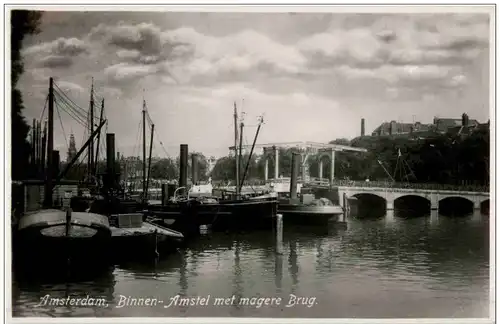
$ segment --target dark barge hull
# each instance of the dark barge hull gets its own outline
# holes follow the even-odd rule
[[[280,203],[278,207],[278,213],[283,215],[284,224],[311,225],[316,225],[320,226],[327,225],[334,222],[342,222],[343,212],[341,206],[312,206],[297,204],[284,204]]]
[[[87,213],[83,215],[74,212],[69,228],[70,235],[66,235],[66,224],[61,224],[62,220],[56,220],[66,216],[64,211],[52,210],[40,213],[24,216],[31,218],[26,221],[21,220],[19,229],[13,234],[13,263],[15,267],[23,272],[39,272],[41,267],[48,271],[56,271],[71,272],[102,268],[109,266],[109,251],[111,232],[105,216]],[[52,217],[47,217],[47,212],[52,213]],[[85,221],[85,216],[89,216],[90,220]]]
[[[161,257],[176,251],[183,243],[183,237],[181,233],[177,233],[165,228],[162,228],[155,224],[145,223],[139,228],[112,228],[112,237],[111,241],[112,259],[115,263],[125,260],[135,260],[156,258]]]
[[[197,200],[192,200],[185,202],[149,206],[147,214],[162,220],[162,225],[166,226],[186,234],[190,234],[199,233],[199,226],[204,225],[216,232],[235,230],[241,231],[263,229],[271,229],[273,225],[273,221],[277,212],[278,202],[276,199],[264,199],[260,200],[230,200],[204,204]]]

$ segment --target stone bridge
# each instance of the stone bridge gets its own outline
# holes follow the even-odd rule
[[[364,195],[373,195],[385,200],[387,210],[393,210],[395,202],[399,199],[407,197],[418,197],[426,199],[430,204],[431,210],[439,210],[439,203],[446,199],[452,198],[457,199],[464,199],[468,201],[472,204],[474,209],[481,209],[482,204],[490,201],[490,193],[486,187],[477,187],[436,185],[418,184],[398,184],[381,182],[375,183],[356,181],[335,181],[339,182],[336,186],[339,191],[339,196],[342,197],[345,193],[347,197],[354,197],[362,199]],[[341,204],[343,205],[343,199],[340,199]]]

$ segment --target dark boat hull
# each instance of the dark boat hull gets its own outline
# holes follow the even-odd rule
[[[154,224],[145,223],[139,228],[112,228],[112,235],[111,244],[112,258],[114,262],[119,262],[125,260],[149,259],[163,256],[171,253],[175,251],[182,245],[184,241],[181,233],[175,233],[171,230],[159,227]]]
[[[42,234],[39,228],[29,228],[15,234],[14,241],[14,246],[13,261],[16,266],[22,268],[24,272],[38,272],[37,266],[40,266],[51,269],[53,271],[69,271],[71,272],[88,269],[103,268],[108,266],[110,238],[110,233],[99,232],[90,238],[86,237],[77,238],[75,237],[48,237]]]
[[[56,210],[48,210],[21,217],[18,229],[13,234],[13,261],[15,265],[20,267],[25,271],[38,272],[38,265],[58,271],[74,271],[108,266],[111,232],[107,218],[101,215],[86,213],[73,213],[73,217],[67,224],[65,212]]]
[[[279,204],[278,209],[278,213],[283,215],[284,224],[317,225],[327,225],[333,222],[343,222],[343,209],[339,206],[313,206],[297,204]]]
[[[205,225],[213,231],[224,231],[235,230],[240,231],[262,229],[272,229],[274,218],[277,212],[278,203],[276,199],[263,199],[259,200],[220,201],[215,203],[202,203],[196,200],[178,203],[172,203],[162,206],[150,206],[148,214],[162,220],[163,225],[189,235],[199,233],[200,226]]]

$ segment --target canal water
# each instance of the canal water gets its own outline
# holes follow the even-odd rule
[[[233,235],[229,234],[211,234],[194,241],[186,248],[157,262],[121,264],[96,278],[73,282],[14,279],[12,295],[13,299],[13,316],[72,317],[88,316],[107,317],[284,317],[341,318],[489,317],[489,217],[476,214],[458,218],[439,216],[404,219],[391,215],[378,219],[364,220],[349,218],[347,229],[290,228],[285,225],[282,254],[276,254],[275,238],[272,232]],[[85,301],[93,306],[73,305],[78,298]],[[187,306],[182,298],[192,298]],[[57,298],[60,305],[52,305]]]

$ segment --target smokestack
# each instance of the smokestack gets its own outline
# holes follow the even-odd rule
[[[198,158],[197,154],[192,154],[191,159],[191,170],[192,184],[195,185],[197,184],[199,175],[198,174],[199,165],[198,164]]]
[[[465,113],[463,113],[462,118],[462,125],[463,127],[467,127],[468,125],[468,115]]]
[[[186,144],[181,144],[180,147],[180,170],[179,187],[186,187],[187,185],[188,162],[188,145]],[[184,189],[183,192],[185,192]]]
[[[106,156],[107,168],[106,172],[109,182],[110,186],[111,185],[115,175],[115,134],[113,133],[109,133],[107,134],[106,135]]]
[[[365,136],[365,120],[363,117],[361,120],[361,136]]]

